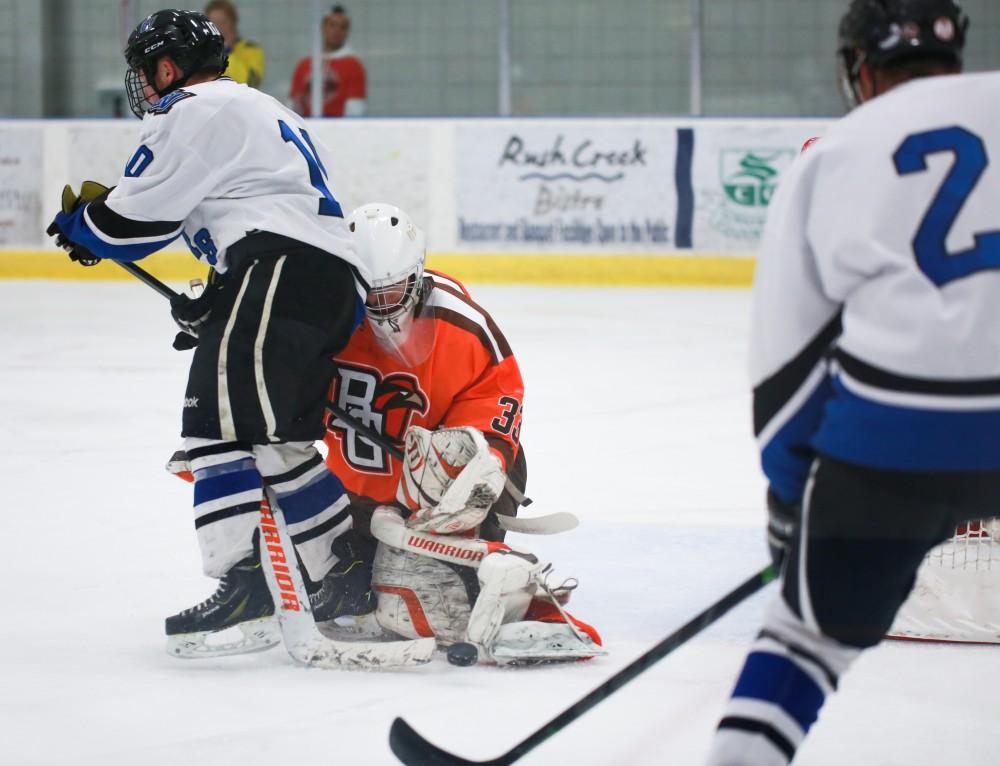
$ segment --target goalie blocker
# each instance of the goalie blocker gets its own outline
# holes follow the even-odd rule
[[[472,427],[429,430],[413,426],[406,435],[404,467],[396,500],[411,513],[405,521],[399,509],[383,505],[374,511],[370,528],[378,543],[372,582],[378,597],[376,616],[381,628],[407,638],[435,637],[441,647],[464,641],[476,646],[481,663],[514,664],[583,659],[606,653],[596,629],[570,616],[563,607],[576,583],[573,579],[554,586],[549,580],[553,568],[530,553],[476,536],[476,531],[503,488],[505,477],[481,433]]]

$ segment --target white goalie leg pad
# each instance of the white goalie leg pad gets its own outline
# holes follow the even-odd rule
[[[571,661],[606,655],[607,651],[593,641],[587,634],[573,628],[570,624],[559,622],[521,621],[502,625],[496,635],[491,652],[493,659],[499,664],[531,664],[539,662]]]
[[[512,551],[498,551],[483,558],[478,571],[480,593],[469,617],[466,640],[476,645],[482,659],[492,659],[494,643],[503,624],[522,620],[537,589],[537,576],[545,567],[533,555]]]
[[[463,641],[471,610],[468,592],[461,578],[454,569],[435,559],[398,549],[380,542],[375,557],[372,583],[377,595],[376,619],[381,627],[395,634],[412,639],[433,636],[442,645]]]
[[[404,470],[396,498],[414,512],[406,524],[413,529],[444,534],[452,534],[474,528],[480,524],[505,487],[506,478],[499,458],[491,452],[483,434],[477,429],[470,427],[440,429],[433,431],[414,426],[406,434]]]

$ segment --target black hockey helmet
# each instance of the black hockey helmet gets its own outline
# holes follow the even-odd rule
[[[841,89],[849,106],[854,107],[861,101],[857,83],[861,65],[867,62],[874,70],[908,59],[932,57],[961,66],[969,19],[956,0],[852,0],[848,11],[842,19],[839,27],[838,60]]]
[[[140,118],[149,109],[149,101],[144,97],[141,75],[157,94],[161,97],[183,86],[192,75],[202,70],[217,70],[220,74],[225,71],[228,61],[223,38],[217,27],[200,12],[166,9],[152,14],[142,21],[130,35],[124,54],[128,67],[126,75],[126,87],[132,111]],[[158,90],[154,87],[156,62],[165,55],[169,55],[182,71],[183,75],[163,89]]]

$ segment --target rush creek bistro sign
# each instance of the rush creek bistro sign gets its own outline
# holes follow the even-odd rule
[[[598,249],[660,251],[686,245],[678,243],[690,235],[690,222],[678,233],[678,197],[675,173],[678,148],[678,131],[668,127],[606,124],[576,125],[541,123],[459,126],[456,141],[456,189],[457,243],[463,245],[537,250]]]
[[[781,179],[794,162],[804,139],[822,132],[823,125],[794,122],[757,122],[721,121],[688,125],[663,122],[548,121],[458,125],[456,135],[455,180],[456,245],[465,248],[566,252],[595,250],[642,253],[690,249],[720,253],[748,253],[758,247],[771,199]]]

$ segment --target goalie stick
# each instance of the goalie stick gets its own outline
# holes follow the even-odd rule
[[[768,565],[717,601],[680,628],[669,635],[638,658],[505,753],[491,759],[477,761],[464,758],[445,751],[422,737],[400,716],[392,722],[389,737],[390,747],[399,760],[408,766],[508,766],[560,731],[634,678],[723,616],[734,607],[776,578],[776,573],[772,565]]]
[[[269,502],[261,503],[259,526],[261,533],[261,558],[265,575],[275,606],[276,616],[286,650],[296,663],[311,667],[347,669],[389,669],[424,664],[432,660],[436,649],[435,638],[391,641],[337,641],[321,634],[312,616],[308,597],[294,552],[286,553],[285,541],[289,539],[282,512],[276,504],[273,495],[268,491]]]
[[[572,530],[578,526],[579,521],[575,515],[567,512],[558,512],[553,514],[531,517],[520,517],[495,514],[498,523],[504,530],[526,534],[555,534]],[[326,409],[370,441],[384,449],[396,459],[401,461],[405,458],[400,447],[383,435],[363,423],[333,402],[327,402]],[[505,486],[506,490],[519,505],[529,506],[532,502],[507,478]]]

